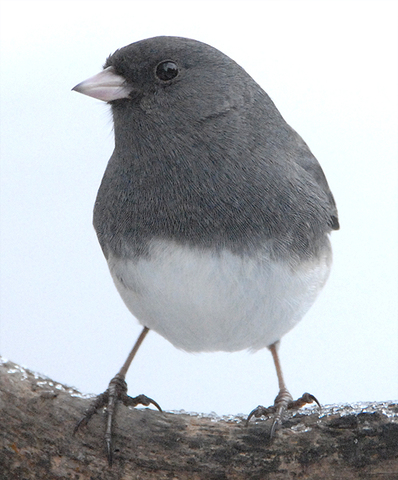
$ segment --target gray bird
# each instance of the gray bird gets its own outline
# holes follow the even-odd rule
[[[121,400],[125,405],[152,404],[161,409],[155,401],[143,395],[134,398],[128,397],[125,375],[135,354],[150,328],[187,352],[257,350],[268,347],[274,359],[280,392],[270,408],[258,406],[248,416],[274,415],[271,436],[286,409],[298,408],[317,399],[308,392],[295,402],[284,384],[277,349],[281,337],[298,323],[313,303],[328,278],[333,257],[328,233],[339,228],[336,205],[322,169],[304,141],[284,120],[267,94],[237,63],[213,47],[191,39],[162,36],[139,41],[118,50],[107,59],[102,72],[77,85],[73,90],[107,102],[111,105],[114,125],[115,147],[100,186],[94,208],[94,226],[116,287],[128,308],[144,328],[127,360],[106,391],[95,400],[75,429],[86,423],[99,407],[107,404],[108,420],[105,437],[109,462],[112,463],[112,424],[116,403]]]

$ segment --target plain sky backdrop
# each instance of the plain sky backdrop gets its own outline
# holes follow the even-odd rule
[[[122,364],[141,329],[123,303],[114,287],[91,223],[96,192],[114,145],[110,110],[106,104],[70,91],[74,85],[100,71],[107,56],[119,47],[155,35],[175,35],[193,38],[213,45],[241,64],[270,96],[287,121],[303,137],[323,167],[339,208],[341,231],[333,232],[334,264],[329,282],[304,320],[283,338],[280,353],[287,384],[295,398],[309,390],[323,403],[388,400],[398,399],[397,262],[397,2],[380,0],[252,1],[22,1],[1,1],[1,300],[0,353],[5,357],[88,393],[101,393]],[[277,392],[277,380],[269,351],[192,355],[178,350],[154,332],[148,335],[127,376],[130,395],[145,393],[166,409],[230,414],[247,413],[258,404],[271,405]]]

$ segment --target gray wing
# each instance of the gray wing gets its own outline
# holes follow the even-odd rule
[[[337,230],[340,228],[336,204],[332,193],[330,189],[324,173],[318,161],[312,154],[309,148],[302,138],[295,132],[294,132],[297,138],[297,143],[301,152],[295,158],[296,163],[310,175],[322,189],[329,199],[330,215],[330,220],[329,225],[333,230]]]

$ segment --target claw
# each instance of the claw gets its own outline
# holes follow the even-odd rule
[[[131,397],[127,395],[127,385],[124,379],[123,375],[118,374],[110,381],[108,389],[103,393],[96,397],[93,402],[85,412],[83,416],[78,422],[74,428],[73,434],[74,436],[80,427],[87,425],[92,416],[102,407],[106,407],[107,415],[107,420],[106,429],[104,437],[107,456],[109,466],[112,466],[113,460],[113,444],[112,440],[113,432],[113,422],[118,401],[122,403],[126,406],[136,406],[141,404],[145,406],[154,405],[161,413],[162,410],[158,403],[152,399],[142,394],[135,397]]]
[[[74,427],[73,435],[75,435],[79,428],[83,426],[87,425],[92,416],[102,407],[106,406],[108,399],[108,389],[105,392],[97,396],[89,407],[85,412],[83,416]]]
[[[262,416],[274,416],[270,433],[270,440],[274,437],[277,426],[282,423],[282,418],[285,411],[294,409],[298,409],[306,405],[315,402],[320,409],[322,407],[316,397],[308,393],[304,393],[300,398],[295,401],[294,402],[287,388],[281,389],[275,400],[273,405],[267,408],[260,405],[251,411],[246,420],[246,426],[252,417],[258,418]]]
[[[270,440],[272,440],[275,434],[277,423],[278,425],[281,421],[280,418],[274,418],[271,428],[270,433]]]
[[[76,424],[73,431],[73,436],[75,436],[75,435],[81,426],[85,426],[87,423],[88,422],[86,416],[83,416]]]
[[[106,446],[108,463],[109,467],[112,467],[113,461],[113,451],[111,439],[107,439],[106,442]]]
[[[270,438],[271,439],[273,438],[277,425],[282,424],[282,417],[284,413],[289,407],[293,403],[293,399],[289,391],[285,387],[279,391],[277,396],[274,401],[275,411],[273,422],[271,427]]]
[[[258,418],[262,416],[268,416],[275,412],[275,406],[271,406],[267,408],[260,405],[253,409],[250,413],[246,421],[246,427],[252,417]]]
[[[300,398],[290,404],[289,403],[288,409],[297,409],[307,404],[310,404],[315,402],[318,406],[320,408],[322,407],[316,397],[311,394],[307,393],[304,393]]]
[[[158,403],[152,399],[142,394],[134,398],[127,396],[126,397],[123,401],[124,405],[128,406],[132,406],[134,407],[140,404],[146,406],[152,405],[156,407],[161,413],[163,411],[162,410]]]

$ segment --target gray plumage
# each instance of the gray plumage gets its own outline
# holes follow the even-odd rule
[[[284,120],[267,94],[238,64],[214,48],[193,40],[174,37],[157,37],[129,45],[117,51],[107,59],[105,67],[113,67],[116,74],[121,75],[131,89],[130,97],[111,101],[115,134],[115,150],[110,160],[100,187],[94,209],[94,225],[105,256],[137,256],[147,253],[148,242],[153,239],[168,240],[205,249],[226,249],[238,254],[249,253],[266,243],[274,260],[286,257],[298,260],[317,256],[327,241],[327,234],[338,227],[336,206],[321,167],[303,140]],[[160,80],[155,73],[157,64],[169,59],[178,65],[178,76],[168,81]]]

